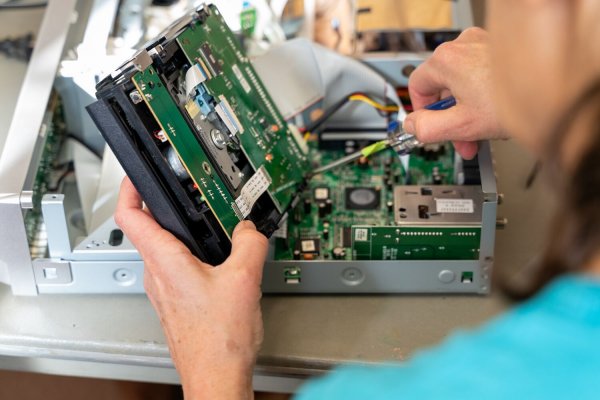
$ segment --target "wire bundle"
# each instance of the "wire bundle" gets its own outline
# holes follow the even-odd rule
[[[323,115],[301,130],[307,134],[314,133],[319,133],[322,129],[325,123],[340,109],[351,101],[359,101],[370,105],[377,110],[387,115],[383,116],[388,116],[399,111],[399,106],[394,104],[383,104],[375,100],[375,96],[370,95],[362,92],[353,92],[337,102],[323,113]]]

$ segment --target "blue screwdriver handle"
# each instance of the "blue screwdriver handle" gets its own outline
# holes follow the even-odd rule
[[[450,108],[456,105],[456,99],[452,96],[450,96],[428,105],[424,107],[425,109],[430,110],[436,111],[445,110]]]
[[[450,108],[456,105],[456,99],[452,96],[450,96],[431,104],[424,107],[425,109],[430,110],[436,111],[445,110]]]
[[[409,153],[421,144],[414,136],[403,131],[396,132],[399,127],[399,121],[392,121],[387,128],[390,136],[389,143],[399,155],[404,155]],[[428,105],[423,108],[434,111],[446,110],[456,105],[456,99],[452,96],[450,96]]]

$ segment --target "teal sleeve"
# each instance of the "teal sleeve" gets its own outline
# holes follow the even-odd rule
[[[307,383],[298,393],[296,400],[339,399],[510,399],[597,398],[600,391],[597,375],[600,370],[600,347],[597,343],[600,333],[600,283],[592,291],[588,291],[589,298],[580,298],[582,293],[570,295],[571,286],[555,288],[545,295],[516,309],[475,331],[456,334],[436,348],[417,354],[411,361],[401,364],[370,367],[364,366],[346,366],[335,370],[326,376]],[[585,312],[577,312],[583,308]]]

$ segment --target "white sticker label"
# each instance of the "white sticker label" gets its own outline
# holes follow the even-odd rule
[[[436,211],[439,213],[474,213],[474,204],[472,199],[435,199],[436,203]]]
[[[237,78],[245,92],[248,93],[251,91],[251,87],[248,82],[243,75],[237,64],[232,65],[232,69]]]
[[[239,197],[235,201],[241,215],[241,219],[247,217],[250,213],[252,208],[256,201],[267,189],[271,183],[271,179],[263,166],[261,166],[251,178],[246,183],[242,189]]]
[[[305,240],[301,242],[301,249],[303,253],[311,252],[315,252],[316,251],[315,242],[314,240]]]
[[[273,232],[272,237],[286,239],[287,237],[288,232],[287,213],[285,218],[280,222],[279,227],[276,231]]]
[[[368,229],[361,228],[359,229],[355,229],[355,235],[354,240],[357,241],[368,241]]]

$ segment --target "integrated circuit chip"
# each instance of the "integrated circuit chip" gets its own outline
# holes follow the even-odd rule
[[[377,210],[380,206],[380,189],[367,187],[357,187],[355,188],[346,188],[345,197],[345,205],[347,210]]]

